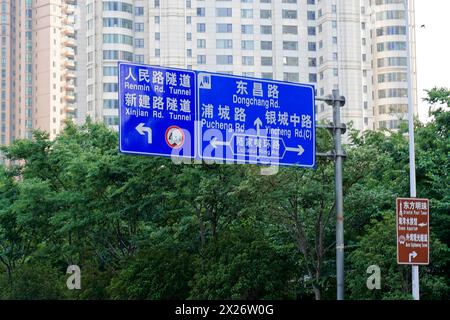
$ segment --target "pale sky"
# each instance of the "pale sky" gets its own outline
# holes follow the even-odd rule
[[[417,46],[416,50],[417,56],[417,74],[419,105],[419,114],[420,120],[424,121],[428,116],[428,107],[427,103],[422,102],[422,98],[426,96],[424,90],[433,88],[434,86],[450,88],[450,0],[415,0],[416,36]],[[420,27],[425,24],[424,28]]]

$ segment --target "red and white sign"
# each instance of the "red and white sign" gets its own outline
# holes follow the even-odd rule
[[[398,264],[418,265],[429,265],[429,249],[430,245],[429,232],[429,199],[405,198],[397,198],[396,202],[397,242],[397,260]]]
[[[166,142],[171,148],[176,149],[181,148],[184,143],[185,138],[184,135],[183,131],[180,127],[176,126],[171,126],[166,130],[165,137]]]

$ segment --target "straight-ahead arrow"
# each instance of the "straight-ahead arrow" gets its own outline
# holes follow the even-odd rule
[[[258,117],[254,122],[254,126],[256,127],[257,134],[259,137],[260,133],[260,129],[263,124],[260,118]]]
[[[412,258],[413,259],[417,257],[417,252],[413,251],[413,252],[409,254],[409,262],[412,262]]]
[[[303,154],[305,150],[304,149],[301,145],[298,145],[298,148],[296,148],[286,147],[286,150],[289,151],[295,152],[299,154],[297,155],[301,155]]]
[[[210,144],[214,147],[212,148],[217,148],[219,146],[230,146],[230,142],[218,141],[216,137],[214,137],[210,142]]]
[[[135,128],[140,135],[145,135],[146,131],[148,134],[147,138],[148,140],[148,144],[152,144],[152,129],[149,127],[145,127],[145,123],[141,123]]]

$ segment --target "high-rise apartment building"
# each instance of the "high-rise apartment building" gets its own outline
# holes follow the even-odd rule
[[[5,145],[18,138],[31,138],[33,129],[46,130],[52,138],[59,132],[63,125],[64,119],[76,117],[75,100],[75,33],[74,24],[75,0],[21,0],[17,1],[1,0],[0,4],[1,24],[1,74],[0,144]]]
[[[342,109],[344,122],[352,121],[355,129],[364,130],[386,128],[395,129],[406,115],[408,97],[407,73],[412,74],[414,107],[417,115],[414,21],[414,1],[410,0],[410,42],[407,41],[405,0],[149,0],[105,1],[85,0],[79,2],[79,51],[80,59],[79,76],[80,80],[79,93],[80,122],[87,116],[114,126],[118,124],[117,61],[121,60],[158,65],[186,68],[314,84],[319,96],[329,94],[334,89],[338,89],[347,99],[346,107]],[[331,118],[331,109],[320,102],[317,106],[317,116],[318,120]],[[408,70],[407,43],[411,45],[411,70]]]

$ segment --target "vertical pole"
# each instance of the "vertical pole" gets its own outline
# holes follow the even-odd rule
[[[342,105],[342,99],[339,95],[339,90],[333,90],[333,120],[335,129],[334,130],[335,154],[335,180],[336,214],[336,266],[337,288],[337,300],[344,300],[344,236],[343,197],[342,174],[343,150],[342,151],[341,138],[342,131],[340,109]]]
[[[409,1],[405,0],[406,31],[407,45],[407,64],[408,68],[407,72],[408,88],[408,115],[409,149],[410,180],[410,198],[416,198],[416,180],[415,157],[414,127],[414,113],[413,90],[412,79],[411,72],[412,74],[411,51],[410,18]],[[420,299],[419,284],[419,267],[416,265],[412,267],[412,293],[415,301]]]

